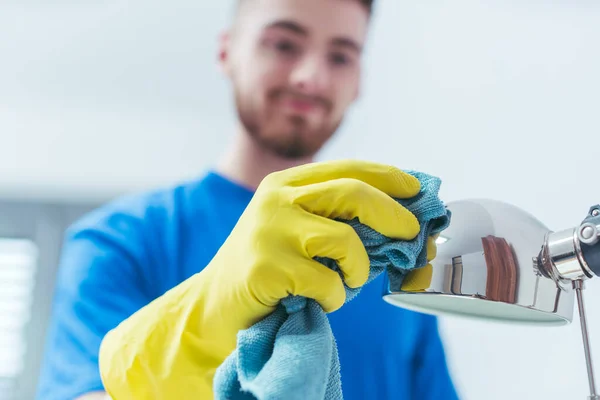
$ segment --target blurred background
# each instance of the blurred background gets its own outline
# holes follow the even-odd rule
[[[169,184],[200,175],[213,164],[230,138],[234,118],[229,89],[215,65],[217,37],[231,13],[231,1],[70,1],[0,0],[0,387],[1,399],[33,399],[63,230],[84,212],[123,194]],[[593,204],[600,203],[599,155],[600,135],[600,4],[592,1],[535,0],[433,1],[379,0],[367,53],[363,95],[337,136],[321,155],[321,159],[350,158],[368,159],[435,174],[443,179],[442,198],[447,201],[472,197],[487,197],[510,202],[534,214],[554,231],[578,225]],[[441,317],[440,322],[453,376],[463,399],[585,399],[588,389],[577,311],[572,325],[556,328],[530,328]],[[593,354],[600,369],[600,279],[587,283],[586,296]]]

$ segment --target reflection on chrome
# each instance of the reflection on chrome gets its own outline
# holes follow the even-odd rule
[[[545,276],[540,272],[537,260],[548,233],[549,229],[532,216],[512,205],[492,200],[461,200],[447,205],[452,214],[451,224],[436,241],[438,249],[436,258],[432,262],[432,272],[427,280],[420,279],[422,287],[416,288],[412,284],[409,288],[402,282],[391,283],[387,280],[383,298],[390,303],[405,308],[428,313],[457,315],[523,323],[550,324],[559,325],[571,322],[574,310],[574,292],[571,283],[563,283]]]

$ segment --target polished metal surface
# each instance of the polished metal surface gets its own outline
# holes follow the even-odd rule
[[[572,283],[576,294],[578,304],[580,323],[582,334],[583,343],[587,369],[590,394],[589,398],[597,398],[597,394],[594,376],[592,359],[588,333],[587,322],[582,291],[583,289],[583,282],[579,280]]]
[[[593,245],[597,243],[600,239],[600,226],[598,226],[593,223],[588,222],[581,225],[578,232],[579,234],[579,240],[584,243],[588,245]]]
[[[538,258],[540,270],[543,274],[556,280],[570,281],[591,278],[593,274],[583,256],[581,246],[576,228],[571,228],[557,232],[551,232],[546,235],[543,248],[539,258]]]
[[[446,205],[452,213],[451,225],[442,232],[437,242],[437,255],[432,264],[431,274],[420,287],[415,287],[414,281],[423,282],[422,276],[417,280],[408,278],[403,281],[392,283],[387,279],[383,297],[388,302],[397,306],[430,314],[443,315],[447,314],[475,318],[529,324],[563,325],[572,321],[574,306],[574,290],[571,282],[556,281],[542,273],[538,259],[544,244],[548,240],[555,245],[550,257],[565,253],[572,253],[577,259],[577,250],[569,247],[573,242],[573,230],[566,231],[560,236],[553,236],[549,229],[531,215],[512,205],[494,200],[473,199],[453,202]]]

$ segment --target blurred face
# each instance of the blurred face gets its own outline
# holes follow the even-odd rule
[[[366,35],[369,16],[365,7],[355,0],[247,0],[243,3],[233,31],[225,35],[221,44],[220,59],[224,70],[232,82],[239,119],[248,133],[261,145],[280,156],[288,158],[307,157],[315,154],[338,128],[349,105],[357,98],[360,80],[360,58]]]

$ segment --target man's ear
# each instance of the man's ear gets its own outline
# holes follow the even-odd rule
[[[229,31],[225,31],[219,35],[218,56],[218,61],[222,72],[229,78],[231,73],[230,46],[231,40],[230,41],[231,36]]]

